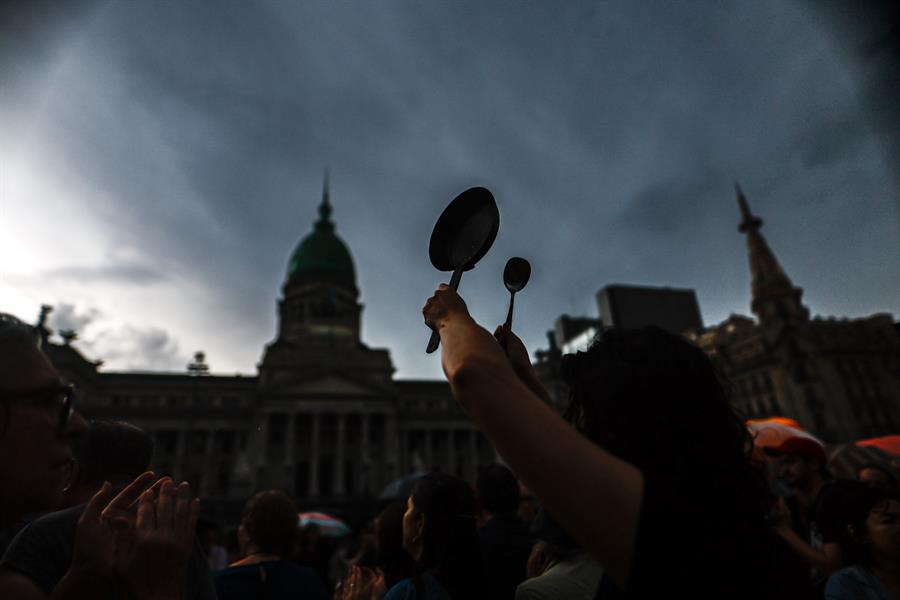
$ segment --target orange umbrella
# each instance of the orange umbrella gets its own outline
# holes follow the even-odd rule
[[[900,435],[889,435],[886,436],[862,440],[855,442],[856,445],[861,446],[870,446],[875,447],[885,452],[894,456],[900,456]]]
[[[809,439],[824,447],[824,442],[804,431],[795,420],[782,417],[772,417],[774,418],[747,421],[747,426],[754,438],[754,446],[758,448],[779,447],[787,440],[793,438],[802,438]]]
[[[844,479],[856,479],[861,467],[870,464],[878,464],[890,469],[891,455],[874,445],[860,445],[856,443],[847,443],[836,447],[830,454],[828,465],[829,469],[836,477]]]

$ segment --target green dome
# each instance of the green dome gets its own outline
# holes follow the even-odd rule
[[[334,223],[330,221],[331,207],[328,200],[328,191],[326,187],[319,210],[320,219],[314,224],[314,231],[303,239],[292,254],[289,262],[287,276],[288,280],[303,275],[311,275],[324,276],[355,285],[355,270],[353,261],[347,246],[334,232]]]

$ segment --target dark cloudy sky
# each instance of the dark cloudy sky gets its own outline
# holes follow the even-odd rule
[[[814,3],[760,0],[752,2],[76,2],[3,4],[0,40],[0,309],[33,321],[42,302],[57,305],[53,324],[78,328],[83,352],[111,368],[183,369],[192,351],[203,348],[214,371],[251,373],[276,329],[275,306],[291,250],[312,229],[326,165],[331,167],[334,219],[355,260],[364,304],[363,338],[371,346],[390,348],[400,377],[439,377],[438,358],[422,352],[428,337],[419,310],[443,275],[433,270],[426,255],[433,221],[453,195],[475,184],[493,190],[501,210],[500,234],[489,256],[463,279],[461,290],[477,320],[491,327],[504,318],[508,299],[500,278],[506,258],[520,254],[533,262],[533,279],[517,299],[516,326],[532,349],[546,346],[544,334],[562,312],[596,316],[595,291],[610,282],[696,288],[706,324],[749,311],[749,272],[731,182],[739,179],[755,211],[766,221],[763,232],[815,315],[855,316],[900,311],[900,226],[897,138],[880,23],[858,30],[844,27],[838,4],[823,12]]]

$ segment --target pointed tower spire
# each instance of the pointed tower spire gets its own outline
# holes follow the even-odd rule
[[[331,232],[334,230],[334,224],[330,219],[332,212],[332,207],[330,203],[330,181],[329,170],[327,167],[324,172],[324,177],[322,199],[321,203],[318,209],[319,215],[319,219],[315,224],[315,230]]]
[[[751,285],[752,293],[751,309],[763,323],[775,321],[804,321],[809,319],[808,309],[801,303],[802,289],[793,285],[760,232],[763,222],[760,218],[752,214],[747,201],[738,183],[735,181],[735,189],[742,220],[738,226],[738,230],[746,235],[752,281]]]
[[[755,216],[751,213],[746,199],[738,182],[736,180],[734,183],[737,199],[742,217],[742,220],[738,227],[739,231],[743,233],[751,229],[755,231],[760,229],[763,223],[761,219]]]

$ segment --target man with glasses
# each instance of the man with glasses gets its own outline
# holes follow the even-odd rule
[[[64,483],[72,460],[72,442],[87,429],[86,421],[74,410],[72,387],[64,385],[59,374],[38,346],[38,339],[33,328],[8,315],[0,314],[0,523],[5,525],[27,514],[56,509],[61,503]]]
[[[53,591],[53,598],[60,600],[106,597],[114,588],[123,597],[145,600],[181,600],[183,592],[186,569],[194,542],[199,503],[187,482],[177,485],[168,476],[154,482],[156,475],[148,470],[115,495],[111,484],[107,481],[87,504],[77,523],[72,560],[68,570]],[[0,313],[0,523],[6,524],[29,513],[53,510],[61,504],[64,485],[73,456],[71,443],[88,429],[85,420],[74,410],[72,390],[64,385],[57,371],[39,348],[34,329],[11,316]],[[42,600],[48,597],[33,580],[16,573],[0,570],[0,598],[15,598],[21,600]]]

